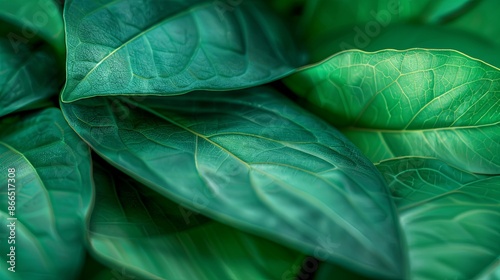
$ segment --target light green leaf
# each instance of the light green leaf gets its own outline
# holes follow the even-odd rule
[[[500,73],[498,69],[454,51],[433,51],[421,49],[414,49],[406,51],[395,51],[391,50],[369,53],[358,51],[346,51],[323,62],[305,69],[285,79],[286,84],[296,93],[306,99],[312,105],[313,109],[335,125],[342,127],[342,131],[350,139],[374,162],[401,156],[417,156],[436,157],[471,172],[491,174],[500,174],[500,129]]]
[[[20,118],[5,118],[0,123],[0,162],[3,182],[0,187],[0,194],[3,198],[0,205],[0,219],[2,226],[0,232],[0,247],[2,254],[0,272],[0,279],[45,279],[49,280],[58,279],[63,275],[68,279],[74,279],[78,274],[84,259],[84,240],[85,225],[93,195],[89,149],[66,123],[58,109],[51,108],[41,112]],[[8,188],[9,168],[15,168],[15,175],[10,175],[15,193],[15,210],[12,216],[8,210],[7,197],[13,195]],[[15,246],[15,274],[8,270],[10,264],[6,262],[11,250],[10,246]],[[9,244],[7,237],[11,235],[10,230],[6,225],[11,223],[10,218],[15,218],[15,243]]]
[[[305,253],[369,273],[389,277],[399,277],[405,273],[404,247],[400,244],[397,222],[385,183],[373,165],[346,139],[335,129],[303,110],[272,90],[264,88],[232,92],[197,92],[170,98],[151,98],[144,100],[96,98],[72,103],[61,103],[65,116],[75,131],[103,157],[136,179],[178,203],[200,211],[216,220],[271,239],[297,249]]]
[[[114,274],[124,274],[146,279],[281,279],[286,272],[294,276],[297,272],[291,268],[298,266],[304,257],[299,253],[270,241],[244,233],[238,230],[211,220],[184,208],[122,174],[110,174],[110,167],[96,165],[94,176],[96,184],[96,203],[90,224],[90,250],[98,259],[112,267]]]
[[[420,158],[400,158],[379,163],[378,168],[386,178],[396,200],[402,226],[406,234],[406,238],[409,248],[411,279],[475,279],[495,277],[491,272],[491,268],[498,264],[498,260],[500,256],[500,224],[500,176],[482,176],[463,171],[436,159]]]
[[[172,95],[185,93],[196,89],[217,90],[232,89],[253,86],[271,81],[290,73],[303,59],[301,54],[296,51],[288,31],[275,15],[270,12],[267,6],[258,1],[241,1],[178,0],[166,2],[158,0],[150,0],[137,2],[124,0],[114,1],[93,1],[73,0],[65,4],[65,19],[68,49],[67,72],[67,82],[62,95],[63,103],[96,96],[153,94],[151,95]]]
[[[0,33],[7,37],[13,48],[16,53],[23,46],[34,43],[38,37],[42,38],[52,46],[59,57],[63,58],[65,54],[64,32],[64,28],[61,8],[56,3],[54,0],[25,0],[21,1],[0,1],[0,20],[8,24],[0,24]]]
[[[56,60],[51,51],[45,46],[34,48],[24,45],[19,47],[19,52],[15,51],[7,39],[0,38],[0,116],[8,114],[17,110],[21,110],[58,93],[59,87],[62,83],[61,77],[61,73],[58,68]]]

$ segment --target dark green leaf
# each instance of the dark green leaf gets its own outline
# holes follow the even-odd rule
[[[316,280],[329,280],[333,279],[346,280],[371,280],[375,278],[370,278],[366,276],[359,275],[360,272],[356,273],[355,271],[348,270],[338,266],[330,263],[325,262],[320,264],[319,268],[313,279]],[[301,279],[307,279],[306,277]]]
[[[446,26],[452,29],[464,30],[478,35],[500,47],[500,27],[498,13],[500,9],[500,1],[492,0],[476,0],[477,5],[457,19],[448,23]]]
[[[159,194],[146,188],[135,181],[122,174],[113,175],[105,171],[110,169],[96,165],[94,176],[96,183],[96,203],[90,224],[90,248],[97,258],[113,267],[112,274],[124,274],[146,279],[280,279],[288,274],[294,276],[297,272],[292,270],[304,258],[301,254],[270,241],[248,234],[222,224],[210,220],[164,198]]]
[[[311,66],[285,80],[292,90],[309,101],[315,110],[332,123],[342,127],[342,131],[374,162],[401,156],[425,156],[438,158],[471,172],[493,174],[500,174],[500,122],[500,73],[498,69],[454,51],[432,51],[419,49],[404,51],[394,51],[390,50],[371,53],[359,51],[348,51],[332,57],[320,64]]]
[[[18,53],[7,39],[0,38],[0,117],[17,110],[21,110],[32,105],[57,93],[62,83],[60,69],[58,69],[56,60],[52,53],[48,48],[44,46],[34,49],[26,45],[19,46]]]
[[[411,279],[495,279],[494,271],[500,257],[500,187],[500,176],[481,176],[463,171],[436,159],[422,158],[401,158],[383,162],[378,165],[379,169],[385,176],[397,202],[401,222],[409,248]]]
[[[345,35],[331,38],[315,46],[311,56],[312,61],[318,61],[333,54],[344,50],[355,49],[362,49],[365,51],[375,51],[391,49],[404,50],[414,48],[439,49],[452,49],[458,51],[496,66],[500,66],[500,57],[498,53],[499,48],[488,40],[485,40],[476,34],[448,28],[440,26],[426,25],[407,25],[401,24],[399,25],[389,26],[383,29],[376,29],[381,32],[363,31],[346,33]]]
[[[324,44],[330,44],[340,38],[345,38],[347,41],[341,41],[342,49],[350,48],[365,49],[373,39],[377,39],[381,32],[392,25],[401,23],[432,24],[441,23],[461,12],[469,10],[475,0],[421,0],[417,1],[411,0],[314,0],[306,2],[305,14],[301,21],[301,30],[306,44],[311,52],[313,61],[319,61],[335,53],[333,52],[324,54],[325,50]],[[411,33],[390,42],[398,44],[398,41],[405,41],[407,36],[411,36]],[[331,48],[332,52],[339,48]],[[348,40],[354,39],[354,44]],[[318,54],[318,49],[322,51]]]
[[[0,122],[0,159],[2,184],[0,186],[0,194],[3,199],[0,205],[1,228],[0,235],[0,246],[3,258],[0,267],[0,279],[61,279],[62,274],[66,279],[75,279],[84,261],[84,240],[85,225],[93,195],[89,149],[66,123],[58,109],[51,108],[36,114],[25,117],[21,120],[17,118],[7,118]],[[11,182],[15,187],[15,211],[13,217],[7,210],[8,185],[8,171],[11,167],[15,169],[15,176],[10,175],[16,182]],[[5,219],[16,217],[15,243],[9,244],[7,238],[10,234],[10,229],[5,226],[11,222]],[[15,246],[15,274],[6,269],[11,266],[6,261],[11,246]]]
[[[324,122],[302,110],[275,92],[265,88],[234,92],[198,92],[170,98],[151,98],[138,102],[131,99],[119,99],[97,98],[61,105],[70,124],[100,155],[141,182],[178,203],[200,211],[218,221],[267,237],[311,255],[370,273],[386,276],[399,277],[405,273],[404,246],[400,245],[398,227],[385,183],[373,165],[343,136]]]
[[[52,0],[24,0],[20,1],[0,1],[0,20],[8,24],[0,24],[0,33],[8,38],[13,48],[16,52],[22,46],[33,43],[38,37],[42,38],[52,46],[59,57],[63,58],[65,54],[64,33],[64,28],[61,8]]]
[[[184,93],[197,89],[220,90],[247,87],[265,83],[283,76],[292,71],[302,60],[301,55],[296,50],[287,30],[275,15],[259,1],[246,1],[178,0],[166,2],[158,0],[136,1],[90,1],[77,0],[69,1],[65,6],[65,19],[68,49],[67,82],[62,95],[63,103],[95,96],[152,94],[153,95],[172,95]]]

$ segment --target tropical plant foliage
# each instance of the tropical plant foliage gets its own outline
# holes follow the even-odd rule
[[[322,279],[500,279],[500,55],[500,27],[497,14],[500,2],[493,0],[356,0],[232,1],[176,0],[74,0],[59,2],[49,0],[0,2],[0,130],[1,200],[0,279]]]

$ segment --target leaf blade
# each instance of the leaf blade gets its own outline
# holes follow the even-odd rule
[[[4,168],[15,168],[16,222],[16,244],[8,244],[6,239],[2,244],[3,251],[9,252],[12,245],[16,247],[15,275],[8,271],[6,262],[2,263],[2,276],[6,279],[52,279],[62,274],[71,277],[76,277],[83,263],[84,251],[84,229],[92,198],[92,187],[89,149],[68,126],[59,110],[51,108],[27,117],[21,121],[8,118],[2,120],[0,134],[0,145],[1,163]],[[6,222],[7,217],[11,217],[7,211],[7,200],[2,203],[1,219]],[[1,193],[7,197],[7,184],[2,184]]]
[[[500,247],[496,241],[500,236],[500,201],[499,176],[487,176],[470,173],[449,165],[442,161],[430,158],[410,158],[391,159],[380,163],[377,167],[385,176],[396,200],[400,217],[409,247],[411,274],[414,279],[452,277],[458,279],[475,279],[488,276],[486,272],[497,263],[500,255]]]
[[[3,25],[0,29],[0,32],[6,34],[16,51],[21,44],[29,44],[34,43],[33,37],[38,36],[45,40],[53,49],[59,58],[63,59],[65,55],[64,32],[64,28],[61,8],[52,0],[28,0],[25,1],[2,2],[0,5],[0,20],[17,28],[17,30],[13,30],[8,26]]]
[[[77,132],[104,158],[131,176],[180,204],[200,210],[216,220],[280,242],[309,254],[316,254],[333,262],[381,275],[404,273],[404,257],[400,257],[399,231],[392,215],[392,207],[383,182],[371,164],[339,133],[325,123],[304,112],[276,93],[265,88],[236,92],[220,92],[207,96],[203,91],[166,99],[156,98],[139,101],[98,99],[62,105],[66,117]],[[353,247],[365,248],[366,256],[353,255]],[[386,231],[394,233],[387,239]],[[344,218],[345,211],[353,214]]]
[[[277,279],[287,272],[292,273],[293,267],[297,265],[303,257],[299,253],[269,241],[247,234],[194,213],[164,198],[123,174],[112,174],[104,169],[104,165],[97,164],[96,173],[97,197],[98,201],[90,223],[90,243],[94,254],[120,272],[148,279],[238,279],[242,278],[263,279]],[[127,254],[118,253],[125,248]]]
[[[171,1],[168,10],[162,1],[149,0],[142,3],[134,3],[127,1],[117,1],[106,3],[93,3],[81,1],[70,1],[65,8],[68,47],[67,82],[62,94],[62,101],[68,102],[100,95],[177,95],[198,89],[211,90],[224,90],[253,86],[271,81],[290,73],[299,62],[300,53],[295,50],[289,34],[276,17],[258,2],[244,2],[229,7],[221,7],[219,2],[198,0],[182,1]],[[134,14],[133,19],[122,11]]]
[[[34,49],[24,45],[19,47],[18,52],[16,52],[7,39],[0,38],[0,68],[3,70],[0,73],[0,117],[34,104],[56,94],[61,83],[61,74],[57,66],[56,60],[49,49],[45,47]]]
[[[389,50],[370,53],[358,51],[347,51],[289,77],[284,81],[294,92],[303,97],[312,105],[313,109],[342,130],[374,163],[394,157],[409,156],[437,157],[462,168],[478,173],[500,174],[500,163],[495,153],[500,147],[500,142],[498,136],[500,95],[498,93],[500,75],[498,69],[454,51],[445,51],[417,49],[402,51]]]

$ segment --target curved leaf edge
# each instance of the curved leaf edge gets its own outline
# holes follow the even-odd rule
[[[460,51],[453,49],[446,49],[424,48],[410,48],[402,50],[396,49],[385,49],[374,51],[366,51],[359,49],[350,49],[338,52],[324,59],[314,63],[310,64],[298,68],[293,72],[299,72],[317,67],[339,56],[345,55],[347,53],[360,53],[368,55],[374,55],[374,54],[390,52],[395,53],[404,53],[413,51],[416,52],[433,52],[445,54],[446,53],[451,53],[459,55],[464,57],[470,60],[478,62],[483,64],[494,69],[495,70],[500,71],[500,68],[482,60],[471,56]]]
[[[394,222],[397,226],[396,230],[399,238],[400,247],[404,260],[401,261],[403,265],[401,270],[405,275],[383,274],[374,272],[372,268],[339,255],[335,255],[335,261],[320,259],[320,261],[329,262],[343,267],[348,270],[355,271],[365,276],[383,279],[398,279],[402,277],[406,279],[409,277],[409,263],[407,243],[405,237],[404,232],[397,215],[393,215]],[[234,228],[241,231],[269,240],[286,247],[290,248],[306,255],[310,255],[314,253],[310,250],[305,250],[309,245],[290,238],[283,237],[279,240],[269,237],[266,229],[256,229],[254,225],[211,210],[204,209],[202,214],[218,222]],[[197,212],[201,211],[195,207],[190,206],[190,200],[181,197],[171,193],[159,185],[143,177],[139,176],[132,171],[133,169],[122,166],[114,162],[111,158],[100,152],[88,141],[81,136],[69,120],[65,113],[65,110],[61,110],[65,119],[78,136],[90,147],[92,151],[106,162],[118,170],[126,174],[138,182],[167,198],[187,209]],[[397,213],[396,205],[391,198],[391,206],[394,212]],[[375,168],[382,182],[386,182],[381,173]],[[387,197],[391,197],[391,193],[389,188],[386,184]],[[103,97],[94,96],[84,99],[89,99],[93,98],[98,99]],[[61,107],[64,107],[64,102],[60,100]],[[75,103],[79,102],[67,102],[66,104]],[[142,106],[133,105],[143,109]],[[167,98],[166,96],[161,96]]]

